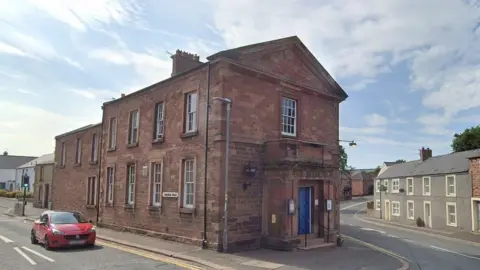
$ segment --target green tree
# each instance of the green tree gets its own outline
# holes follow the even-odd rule
[[[396,163],[404,163],[407,161],[403,159],[398,159],[400,160],[396,160]]]
[[[340,146],[340,171],[343,173],[350,173],[350,171],[354,169],[354,168],[348,165],[348,156],[346,152],[344,147],[341,144]]]
[[[454,152],[458,152],[471,150],[480,148],[480,125],[478,125],[478,126],[470,128],[465,129],[465,131],[459,134],[454,134],[454,138],[453,138],[451,147]]]
[[[380,172],[381,168],[380,166],[377,166],[374,171],[373,174],[374,172],[374,177],[378,176],[379,172]]]

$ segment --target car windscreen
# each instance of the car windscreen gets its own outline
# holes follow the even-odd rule
[[[79,213],[73,213],[63,212],[61,213],[55,213],[51,214],[51,223],[54,224],[69,224],[86,223],[88,222],[84,216]]]

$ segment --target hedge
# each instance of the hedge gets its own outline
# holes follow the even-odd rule
[[[23,198],[23,191],[14,191],[0,190],[0,197],[13,198]],[[33,193],[29,192],[27,192],[26,195],[27,198],[29,198],[33,197]]]

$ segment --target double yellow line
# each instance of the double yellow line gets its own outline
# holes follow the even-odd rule
[[[206,269],[201,267],[186,263],[185,262],[180,260],[174,259],[161,255],[154,253],[132,248],[118,244],[114,244],[101,240],[96,239],[96,241],[99,245],[112,248],[147,258],[154,260],[163,262],[168,263],[182,267],[186,269],[195,270],[199,270]]]

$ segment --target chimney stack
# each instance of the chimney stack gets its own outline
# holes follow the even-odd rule
[[[420,159],[422,162],[432,157],[432,150],[430,148],[426,148],[426,150],[423,146],[421,150],[420,148]]]
[[[174,76],[194,68],[202,64],[203,63],[199,61],[199,57],[198,55],[179,50],[178,51],[177,49],[175,54],[171,56],[172,60],[172,72],[171,76]]]

